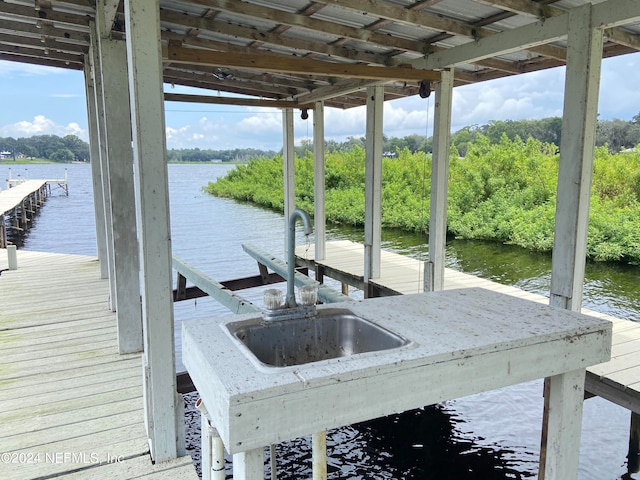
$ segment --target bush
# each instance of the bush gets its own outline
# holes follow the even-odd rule
[[[459,158],[456,149],[451,149],[448,208],[448,233],[460,238],[492,240],[518,245],[534,251],[551,251],[553,243],[558,165],[557,146],[529,138],[525,143],[517,136],[512,140],[503,134],[498,143],[493,144],[479,132],[473,143],[469,143],[466,158]],[[588,256],[596,260],[640,263],[640,152],[610,154],[605,147],[596,149],[588,242]],[[384,158],[382,174],[382,225],[386,228],[395,228],[411,231],[427,231],[429,222],[431,157],[423,152],[412,153],[405,148],[397,151],[396,158]],[[357,226],[364,224],[365,166],[365,152],[360,146],[344,152],[334,151],[327,154],[325,179],[327,221]],[[253,159],[247,166],[239,166],[214,183],[209,183],[205,189],[210,193],[250,202],[279,211],[283,211],[283,178],[282,157]],[[295,159],[297,206],[313,212],[313,158],[308,152],[305,157]]]

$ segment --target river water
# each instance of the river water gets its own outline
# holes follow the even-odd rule
[[[542,406],[542,386],[540,380],[504,389],[463,398],[401,415],[331,431],[328,437],[329,479],[473,479],[490,480],[536,478]],[[257,274],[257,264],[241,248],[242,243],[251,243],[284,259],[284,220],[281,214],[204,194],[200,187],[235,167],[229,165],[210,164],[206,165],[169,165],[172,239],[173,252],[219,281]],[[49,165],[13,166],[11,174],[35,179],[63,177],[68,169],[69,197],[55,188],[19,247],[30,250],[90,255],[96,255],[94,214],[89,164]],[[499,282],[545,295],[549,288],[551,263],[550,255],[529,253],[520,248],[491,243],[453,240],[448,243],[447,266]],[[599,398],[585,401],[579,476],[580,480],[640,479],[640,474],[628,472],[626,455],[630,412]],[[584,306],[622,318],[640,321],[639,267],[594,263],[587,264]],[[304,438],[278,445],[279,479],[309,478],[310,459],[309,438]],[[426,258],[426,238],[404,232],[385,231],[383,235],[384,248],[422,259]],[[180,322],[199,317],[227,314],[227,310],[208,298],[175,304],[176,332]],[[362,230],[344,227],[328,227],[328,238],[362,240]],[[187,415],[191,453],[198,457],[197,413],[189,408]],[[242,292],[243,296],[260,304],[262,288]],[[0,165],[0,182],[8,177],[8,165]]]

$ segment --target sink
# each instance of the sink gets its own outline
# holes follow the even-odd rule
[[[316,316],[281,320],[267,322],[260,318],[228,323],[226,327],[231,335],[256,359],[262,364],[269,367],[287,367],[360,354],[397,348],[407,344],[407,340],[396,334],[347,310],[339,309],[319,309]]]

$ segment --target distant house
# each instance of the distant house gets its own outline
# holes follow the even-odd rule
[[[1,151],[0,154],[0,159],[13,158],[13,156],[12,152],[6,151]]]

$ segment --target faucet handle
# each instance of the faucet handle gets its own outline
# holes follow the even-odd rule
[[[265,290],[263,296],[263,301],[266,309],[272,310],[279,309],[282,305],[282,301],[283,295],[281,290],[273,288]]]
[[[305,285],[298,288],[298,291],[300,299],[300,303],[305,306],[309,306],[317,304],[317,299],[318,287],[315,285]]]

